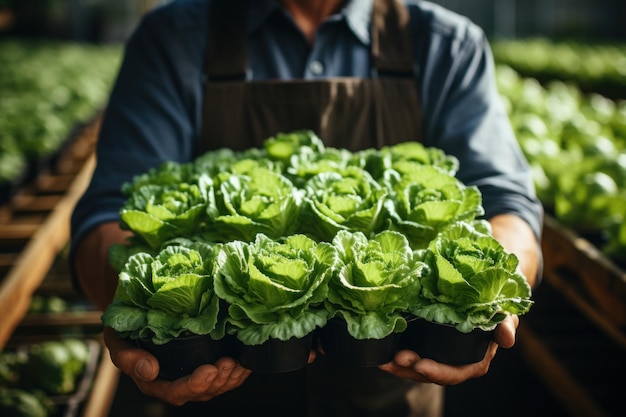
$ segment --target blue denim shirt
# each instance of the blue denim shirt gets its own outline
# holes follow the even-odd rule
[[[203,70],[206,48],[209,0],[188,0],[172,2],[147,14],[140,23],[126,44],[124,60],[107,106],[97,149],[97,165],[91,184],[76,208],[72,218],[72,249],[90,229],[103,222],[118,220],[118,212],[125,199],[119,189],[124,182],[167,160],[181,162],[190,160],[201,131]],[[520,150],[496,88],[493,59],[484,32],[466,18],[426,1],[408,0],[414,39],[416,76],[419,82],[425,133],[425,145],[438,147],[460,159],[459,180],[480,187],[487,217],[503,213],[515,213],[527,221],[539,237],[541,232],[542,208],[535,196],[529,168]],[[370,15],[373,0],[349,0],[341,11],[327,20],[318,30],[313,46],[309,44],[288,13],[272,0],[251,0],[248,18],[249,66],[247,77],[251,80],[280,79],[311,79],[343,76],[370,77]]]

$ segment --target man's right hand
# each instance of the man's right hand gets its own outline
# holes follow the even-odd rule
[[[207,401],[213,398],[240,386],[252,372],[248,369],[244,368],[234,359],[226,357],[221,358],[214,364],[208,364],[200,366],[191,374],[174,381],[158,380],[159,366],[157,359],[147,351],[137,347],[120,338],[113,329],[105,326],[104,333],[105,343],[110,352],[112,362],[125,374],[132,378],[140,390],[145,394],[159,399],[173,405],[182,405],[188,402]]]

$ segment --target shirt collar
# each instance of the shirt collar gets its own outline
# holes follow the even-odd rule
[[[339,13],[346,19],[348,26],[357,38],[366,45],[370,45],[370,26],[372,9],[374,0],[347,0],[345,6]],[[249,33],[259,28],[267,19],[272,13],[280,8],[280,3],[276,0],[257,0],[249,2],[248,25],[248,31]]]
[[[370,37],[370,29],[373,4],[373,0],[348,0],[344,8],[341,13],[345,16],[349,26],[357,38],[364,44],[369,45],[371,40]]]
[[[256,0],[248,2],[248,34],[258,29],[267,19],[272,13],[280,7],[278,1],[274,0]]]

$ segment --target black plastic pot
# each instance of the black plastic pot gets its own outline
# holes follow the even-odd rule
[[[239,361],[241,365],[255,372],[264,373],[280,373],[294,371],[302,368],[307,365],[310,352],[312,348],[313,338],[312,333],[302,338],[292,338],[285,341],[270,338],[269,340],[259,345],[246,345],[237,339],[234,341],[234,348]]]
[[[227,355],[228,349],[228,341],[224,339],[222,340],[214,340],[208,335],[200,335],[177,338],[159,346],[148,340],[142,340],[138,341],[138,345],[142,348],[149,351],[158,359],[160,367],[159,378],[167,380],[174,380],[192,373],[199,366],[205,364],[211,364],[221,357]]]
[[[400,343],[400,348],[413,350],[423,358],[429,358],[441,363],[453,365],[461,365],[479,362],[483,359],[492,338],[493,332],[476,329],[468,333],[461,332],[451,325],[437,323],[418,318],[408,320],[408,328],[401,334]]]
[[[358,367],[375,367],[391,361],[398,349],[400,333],[392,333],[387,337],[380,339],[357,339],[350,335],[348,331],[346,322],[340,319],[333,318],[322,328],[318,332],[320,343],[325,355],[339,366]]]

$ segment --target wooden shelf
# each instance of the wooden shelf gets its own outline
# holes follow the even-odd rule
[[[568,370],[532,330],[522,322],[518,329],[518,342],[529,364],[533,370],[546,384],[571,416],[578,417],[607,417],[601,406],[590,396],[582,385],[578,383]]]
[[[68,268],[62,262],[58,262],[70,239],[70,217],[75,205],[87,186],[95,165],[94,150],[99,128],[100,116],[80,130],[73,144],[58,161],[57,166],[40,174],[32,183],[26,185],[5,204],[0,209],[0,312],[3,319],[0,325],[0,351],[8,344],[35,342],[43,337],[59,337],[64,331],[83,332],[91,338],[95,337],[102,346],[94,379],[78,415],[82,417],[107,417],[118,385],[119,371],[111,361],[109,353],[102,339],[100,312],[93,310],[43,314],[27,314],[34,293],[49,293],[68,294],[72,291]]]
[[[626,324],[626,272],[602,254],[598,248],[569,229],[562,226],[552,217],[546,215],[543,239],[544,265],[544,277],[560,288],[571,300],[589,314],[591,319],[598,322],[604,328],[609,328],[611,333],[621,333],[622,337],[626,338],[624,331]]]
[[[94,151],[100,124],[100,117],[98,117],[78,131],[69,148],[59,156],[58,165],[62,167],[71,166],[77,168],[73,174],[52,167],[43,172],[29,184],[27,184],[9,201],[0,208],[0,266],[7,273],[0,277],[0,315],[3,319],[0,328],[0,349],[4,347],[13,332],[28,311],[33,293],[38,289],[59,254],[70,240],[70,218],[75,205],[87,186],[95,165]]]
[[[594,245],[570,229],[562,226],[553,217],[545,216],[543,240],[544,266],[543,282],[534,292],[535,304],[528,315],[521,318],[517,339],[524,357],[524,361],[541,380],[571,417],[611,417],[621,415],[623,411],[620,394],[626,387],[626,383],[620,380],[626,369],[626,362],[620,359],[626,354],[626,274],[620,267],[612,262]]]
[[[22,228],[9,226],[8,230],[17,234],[9,236],[28,240],[27,244],[16,259],[12,268],[2,281],[0,288],[0,317],[4,317],[0,330],[0,347],[4,346],[15,328],[19,323],[28,309],[32,295],[42,282],[57,255],[69,240],[69,224],[72,210],[87,185],[94,167],[94,159],[90,158],[63,197],[49,214],[44,223],[32,230],[34,226],[28,225]],[[25,229],[29,229],[30,235],[17,233],[25,233]]]

